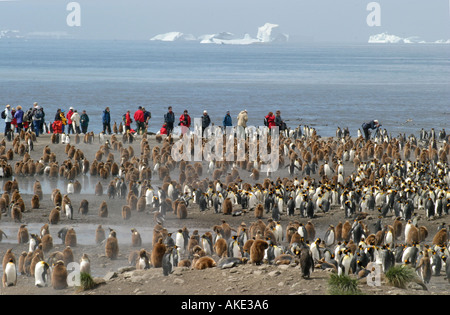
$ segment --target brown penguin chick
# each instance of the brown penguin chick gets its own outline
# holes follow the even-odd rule
[[[49,217],[49,223],[52,224],[58,224],[60,220],[60,207],[58,206],[55,208],[51,210]]]
[[[204,269],[216,267],[216,262],[211,257],[207,256],[203,256],[203,257],[198,258],[195,264],[193,265],[195,270],[204,270]]]
[[[100,206],[99,208],[98,215],[100,217],[104,218],[108,217],[108,209],[106,201],[103,201]]]
[[[29,233],[27,228],[25,227],[27,226],[26,224],[22,224],[19,228],[17,236],[18,242],[20,244],[24,244],[28,242],[29,240]]]
[[[54,252],[52,252],[49,256],[47,260],[48,263],[53,265],[55,263],[60,260],[63,261],[64,261],[64,256],[62,252],[58,251]]]
[[[99,244],[103,242],[106,238],[105,230],[103,229],[102,225],[98,225],[97,230],[96,228],[95,239],[96,244]]]
[[[45,234],[41,239],[42,249],[44,253],[46,253],[50,251],[53,247],[53,239],[51,235],[49,234]]]
[[[188,214],[187,209],[185,202],[179,202],[177,206],[177,217],[180,219],[186,219]]]
[[[82,189],[81,184],[78,180],[74,180],[73,184],[74,194],[80,194]]]
[[[107,257],[113,260],[117,258],[119,253],[119,247],[117,238],[116,233],[114,230],[111,230],[109,236],[106,241],[105,250],[106,257]]]
[[[30,276],[30,268],[31,262],[33,258],[34,254],[33,252],[28,252],[26,258],[25,256],[24,265],[25,274],[28,276]]]
[[[223,203],[222,210],[222,211],[224,215],[231,215],[232,213],[233,208],[231,199],[228,197],[226,198],[225,199]]]
[[[32,198],[31,201],[31,209],[39,209],[40,205],[40,200],[39,196],[35,194]]]
[[[66,246],[75,247],[77,246],[77,238],[76,233],[73,227],[70,227],[67,231],[65,238],[65,242],[64,243]]]
[[[68,273],[63,261],[61,259],[54,264],[53,265],[53,269],[51,278],[52,286],[55,290],[59,290],[64,289],[68,287],[67,279]]]
[[[52,199],[55,207],[56,206],[61,206],[62,202],[62,195],[60,191],[59,192],[59,188],[58,190],[54,191],[54,195],[52,192]]]
[[[5,270],[6,264],[12,259],[13,259],[13,263],[16,264],[16,259],[14,253],[12,252],[12,248],[11,248],[9,249],[8,249],[3,257],[2,266],[3,270]]]
[[[160,238],[157,243],[153,246],[153,249],[151,253],[151,262],[153,267],[156,268],[161,268],[162,266],[162,260],[164,255],[166,251],[166,246],[167,245],[163,244],[163,240],[164,239]]]
[[[401,236],[403,228],[403,225],[401,221],[401,217],[398,217],[394,220],[393,225],[393,235],[395,240],[398,240]]]
[[[63,255],[63,260],[65,265],[67,266],[69,263],[74,262],[74,255],[72,250],[70,246],[66,246],[62,253]]]
[[[345,240],[347,243],[350,239],[351,233],[351,227],[352,227],[349,221],[348,220],[343,224],[342,229],[342,238],[344,242]]]
[[[33,277],[35,276],[35,268],[37,263],[42,260],[41,254],[37,252],[33,254],[33,257],[31,261],[30,268],[30,276]]]
[[[144,212],[146,209],[146,199],[145,195],[142,195],[137,201],[136,208],[137,212]]]
[[[342,234],[343,225],[342,222],[340,222],[336,225],[335,230],[335,234],[336,242],[340,242],[343,241]]]
[[[290,245],[294,244],[295,243],[301,243],[303,240],[302,236],[297,232],[299,231],[295,231],[293,235],[291,237],[290,241]]]
[[[123,220],[129,220],[131,217],[131,209],[129,205],[124,205],[122,208],[122,216]]]
[[[15,204],[14,205],[11,210],[11,216],[14,221],[14,222],[19,223],[23,222],[22,221],[22,212],[20,208],[20,207]]]
[[[134,228],[132,228],[131,231],[132,232],[131,239],[131,243],[132,247],[141,247],[142,243],[142,240],[139,232]]]
[[[195,245],[192,251],[193,254],[199,256],[197,257],[201,257],[206,256],[206,252],[205,251],[200,245],[196,245],[196,247]]]
[[[5,234],[3,230],[0,230],[0,243],[3,239],[3,235],[5,238],[8,238],[6,234]],[[0,215],[1,217],[1,213]]]
[[[266,241],[262,240],[255,240],[252,245],[250,249],[250,262],[253,264],[260,265],[264,258],[264,254],[266,249],[268,248],[268,244]]]
[[[231,237],[232,230],[233,231],[237,232],[233,229],[231,227],[226,221],[222,219],[222,225],[221,225],[223,233],[223,238],[224,236],[225,240],[229,240]]]
[[[226,240],[223,238],[219,238],[214,245],[214,250],[217,255],[221,258],[223,257],[227,257],[227,248],[228,248]]]
[[[1,197],[0,200],[0,213],[6,213],[8,209],[8,204],[7,200],[3,197]],[[1,215],[0,218],[1,220]]]
[[[40,200],[41,199],[43,198],[43,194],[42,187],[39,181],[37,179],[34,185],[33,190],[34,194],[38,196]]]
[[[89,210],[89,202],[85,199],[84,199],[80,202],[79,213],[84,216],[88,214]]]
[[[27,255],[27,252],[25,251],[23,251],[19,257],[18,266],[18,273],[22,275],[26,275],[25,264],[25,259]]]
[[[199,241],[198,240],[195,236],[196,235],[191,235],[189,239],[187,249],[190,256],[191,257],[194,252],[193,251],[194,247],[199,245]]]
[[[264,208],[262,204],[258,204],[255,209],[255,210],[254,214],[257,219],[262,219],[263,217],[264,212]]]
[[[191,261],[188,259],[182,259],[184,260],[180,260],[178,263],[178,267],[183,267],[190,268],[191,266]]]
[[[308,221],[306,225],[305,226],[307,236],[306,239],[311,242],[315,240],[316,236],[315,238],[316,233],[314,225],[311,221]]]
[[[410,246],[414,245],[419,243],[419,230],[416,226],[412,225],[411,226],[409,230],[406,238],[405,243]]]
[[[149,269],[150,267],[149,255],[145,249],[141,249],[138,253],[138,259],[136,259],[136,263],[135,263],[137,271],[138,270],[140,270]]]
[[[98,196],[102,196],[103,194],[103,187],[100,181],[96,184],[95,189],[95,195]]]
[[[428,235],[428,231],[426,227],[425,226],[421,226],[417,229],[419,229],[419,243],[424,242]]]
[[[434,235],[433,239],[432,244],[435,245],[442,247],[445,247],[447,243],[448,239],[447,229],[446,228],[442,228]]]
[[[49,224],[47,223],[46,223],[41,227],[40,232],[40,237],[43,238],[43,236],[50,234],[49,228]]]

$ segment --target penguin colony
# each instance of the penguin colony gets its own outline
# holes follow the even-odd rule
[[[44,224],[39,234],[29,233],[25,223],[20,226],[17,236],[18,242],[28,247],[17,258],[11,249],[3,253],[3,287],[17,285],[18,275],[34,276],[36,286],[52,286],[56,289],[67,288],[67,264],[75,260],[71,247],[77,246],[76,233],[72,227],[58,230],[58,236],[66,247],[63,251],[52,251],[54,238],[48,228],[90,214],[89,201],[84,199],[79,206],[72,205],[71,196],[82,192],[79,176],[88,175],[99,180],[92,193],[104,199],[98,211],[98,217],[108,220],[108,203],[116,199],[122,202],[122,219],[127,220],[140,213],[153,227],[152,249],[139,249],[144,242],[135,228],[131,230],[132,243],[137,249],[129,253],[120,253],[117,233],[111,228],[108,237],[100,224],[95,232],[95,242],[104,247],[104,254],[109,260],[128,254],[129,263],[139,269],[160,268],[167,277],[177,265],[199,270],[216,267],[228,268],[241,264],[300,264],[300,277],[311,278],[315,268],[330,269],[339,274],[353,274],[360,278],[368,275],[367,268],[372,263],[380,263],[384,272],[396,264],[408,264],[415,268],[425,284],[443,272],[450,281],[450,266],[447,262],[448,254],[449,227],[443,224],[434,232],[419,223],[447,217],[450,207],[449,138],[443,129],[439,134],[422,130],[419,137],[402,135],[393,138],[384,130],[373,140],[366,142],[362,137],[352,138],[347,130],[338,130],[335,137],[321,139],[312,127],[300,127],[280,133],[279,167],[288,169],[289,176],[280,179],[276,172],[261,172],[262,160],[250,161],[248,153],[249,137],[259,143],[258,134],[247,134],[247,140],[241,148],[235,139],[234,150],[247,152],[243,161],[209,162],[206,166],[198,162],[174,161],[171,155],[174,139],[169,135],[151,148],[146,134],[138,139],[129,133],[115,134],[108,139],[101,133],[98,142],[101,146],[91,161],[65,135],[52,135],[52,144],[65,146],[66,160],[60,162],[49,146],[44,147],[42,157],[35,161],[30,157],[37,137],[31,132],[23,132],[7,143],[4,138],[0,143],[0,176],[3,180],[3,194],[0,199],[2,215],[22,224],[28,210],[20,194],[18,181],[23,177],[36,177],[30,209],[41,210],[41,201],[49,195],[54,208],[49,210],[48,224]],[[241,225],[232,227],[224,220],[207,232],[189,231],[182,223],[195,210],[243,218]],[[329,212],[344,214],[345,220],[332,223],[324,233],[316,233],[314,219],[320,216],[327,216]],[[67,186],[43,194],[41,183],[46,177],[64,179]],[[91,269],[89,257],[84,253],[79,259],[84,271],[89,273]],[[178,220],[181,228],[172,230],[165,228],[166,220]],[[84,144],[94,144],[96,136],[91,133],[84,135]],[[239,176],[250,173],[251,183],[245,182]],[[140,152],[135,152],[131,144],[139,140]],[[13,165],[9,165],[16,155],[22,157]],[[176,169],[179,178],[170,177]],[[433,241],[425,242],[429,234]],[[152,181],[160,184],[153,187]]]

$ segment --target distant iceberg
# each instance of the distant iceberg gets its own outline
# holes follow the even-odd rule
[[[400,37],[395,35],[391,35],[387,33],[380,33],[382,34],[378,34],[370,36],[369,39],[368,43],[404,43],[403,38]]]
[[[18,39],[20,38],[24,38],[24,36],[21,36],[19,31],[17,30],[0,30],[0,39],[3,38],[12,39],[10,38]]]
[[[261,42],[287,42],[289,38],[289,35],[282,33],[279,29],[279,25],[275,24],[267,23],[266,24],[258,28],[257,39]]]
[[[391,35],[387,33],[380,33],[382,34],[378,34],[370,36],[368,42],[369,43],[374,44],[372,43],[379,44],[399,44],[397,43],[404,44],[450,44],[450,40],[444,41],[446,40],[440,40],[432,42],[428,42],[424,40],[417,36],[413,36],[405,38],[400,37],[395,35]]]
[[[243,38],[239,38],[235,37],[232,33],[224,32],[216,34],[199,36],[201,40],[200,43],[205,44],[218,44],[241,45],[246,45],[253,44],[259,42],[257,39],[252,38],[249,34],[245,34]]]
[[[196,40],[203,44],[219,44],[242,45],[246,45],[258,43],[283,42],[287,42],[289,38],[289,35],[282,33],[279,29],[279,25],[270,23],[266,23],[266,24],[258,28],[257,36],[254,38],[249,34],[245,34],[244,37],[239,37],[229,32],[224,32],[213,34],[208,34],[197,37],[191,34],[184,34],[180,32],[171,32],[154,36],[154,37],[149,40],[166,41],[171,42],[185,40]]]
[[[448,40],[444,41],[446,40],[438,40],[433,43],[440,44],[450,44],[450,39]]]
[[[160,34],[153,37],[149,40],[156,41],[164,41],[168,42],[181,41],[185,41],[196,40],[195,36],[191,34],[186,34],[179,32],[167,32],[169,33]]]

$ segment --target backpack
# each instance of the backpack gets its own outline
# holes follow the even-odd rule
[[[264,126],[269,126],[267,119],[268,118],[264,118]]]
[[[6,110],[4,110],[3,112],[2,110],[1,117],[2,119],[6,119]]]
[[[30,121],[32,117],[32,109],[30,109],[24,114],[23,119],[23,121]]]
[[[43,114],[42,109],[38,109],[36,110],[34,115],[37,120],[39,120],[43,118]]]

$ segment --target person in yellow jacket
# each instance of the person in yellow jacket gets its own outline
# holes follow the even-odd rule
[[[64,110],[61,110],[60,117],[61,117],[62,127],[62,133],[64,133],[65,129],[65,125],[67,125],[67,118],[65,116]]]

